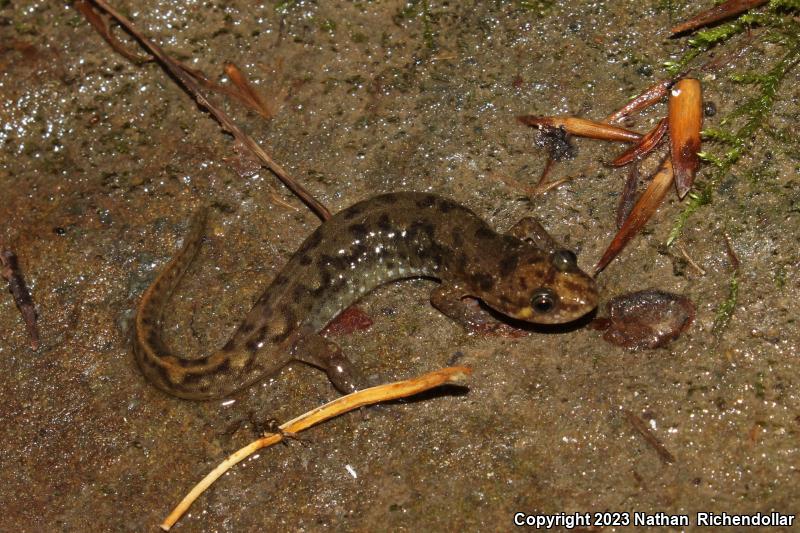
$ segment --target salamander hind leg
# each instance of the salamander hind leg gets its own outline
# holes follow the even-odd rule
[[[301,337],[295,342],[291,351],[292,358],[318,368],[325,371],[329,379],[336,389],[345,395],[367,387],[368,385],[362,375],[342,353],[341,348],[335,343],[326,339],[315,332]]]

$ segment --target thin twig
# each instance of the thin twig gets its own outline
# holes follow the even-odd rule
[[[366,389],[344,396],[303,414],[279,426],[280,433],[267,434],[230,455],[199,482],[175,508],[159,527],[167,532],[188,509],[191,505],[207,488],[232,467],[260,449],[276,444],[289,435],[296,434],[317,424],[353,410],[364,406],[414,395],[429,389],[447,384],[463,385],[472,370],[466,367],[451,367],[428,373],[413,379],[390,383]]]
[[[698,271],[701,275],[705,276],[707,273],[705,269],[704,269],[695,262],[688,253],[683,245],[679,243],[677,246],[681,253],[688,263]]]
[[[563,184],[575,179],[576,176],[567,176],[567,177],[546,183],[541,186],[536,188],[536,194],[541,195],[562,185]]]
[[[32,299],[19,267],[16,254],[10,250],[3,250],[0,254],[0,274],[8,283],[9,290],[21,315],[26,325],[30,339],[30,345],[33,350],[37,350],[39,346],[39,337],[37,325],[37,320],[38,316]]]
[[[617,207],[616,220],[616,225],[619,230],[622,226],[630,215],[636,200],[636,193],[638,190],[640,176],[639,167],[639,162],[635,162],[631,166]]]
[[[767,0],[729,0],[695,15],[689,20],[677,25],[670,29],[670,34],[673,36],[727,19],[753,8],[767,3]]]
[[[554,164],[554,158],[550,155],[549,155],[546,162],[539,179],[536,185],[536,190],[541,189],[547,181],[550,171]]]
[[[487,174],[489,178],[503,182],[505,185],[522,193],[529,198],[533,198],[538,194],[535,188],[527,185],[507,175],[501,173],[494,172]]]
[[[640,418],[628,410],[623,408],[621,410],[626,419],[633,427],[644,439],[648,444],[652,446],[659,456],[662,461],[667,464],[671,464],[675,462],[675,458],[660,441]]]
[[[127,49],[113,34],[107,16],[101,15],[95,11],[87,0],[79,0],[74,3],[74,7],[83,14],[87,20],[115,51],[130,61],[139,64],[143,64],[149,62],[154,61],[154,58],[137,54]]]
[[[209,111],[226,131],[230,133],[250,150],[295,194],[324,221],[331,217],[329,210],[312,196],[308,191],[299,184],[248,135],[241,130],[226,113],[214,104],[202,93],[200,84],[158,46],[138,31],[128,19],[118,12],[104,0],[90,0],[97,6],[111,16],[145,48],[173,77],[177,79],[187,92],[193,96],[199,105]]]
[[[726,251],[734,273],[738,273],[740,266],[740,262],[738,257],[736,253],[733,248],[731,241],[727,233],[724,233],[723,236],[726,247]]]

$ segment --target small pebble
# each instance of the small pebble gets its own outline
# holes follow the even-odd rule
[[[658,290],[650,289],[619,296],[609,301],[607,305],[608,318],[597,318],[593,323],[593,327],[605,330],[603,337],[609,343],[631,349],[651,349],[663,346],[676,339],[689,327],[695,316],[695,306],[690,300],[682,296]]]

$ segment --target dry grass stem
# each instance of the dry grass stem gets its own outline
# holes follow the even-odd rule
[[[229,469],[260,449],[270,446],[283,440],[285,434],[296,434],[317,424],[345,413],[364,406],[411,396],[436,387],[448,384],[463,385],[472,371],[469,367],[450,367],[422,375],[417,378],[390,383],[362,390],[339,398],[301,415],[279,426],[281,434],[268,434],[233,453],[208,474],[192,489],[161,524],[161,529],[168,531],[180,518],[203,492]]]

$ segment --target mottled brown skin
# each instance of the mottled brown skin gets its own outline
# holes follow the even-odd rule
[[[450,200],[428,193],[402,192],[376,196],[345,209],[317,228],[305,241],[259,299],[222,350],[198,359],[186,359],[171,354],[161,338],[160,323],[166,304],[198,250],[203,236],[206,215],[197,216],[183,248],[142,296],[136,317],[134,351],[143,373],[158,387],[173,395],[190,399],[209,399],[227,396],[282,369],[289,361],[299,360],[325,370],[333,383],[341,392],[351,392],[364,384],[335,344],[318,334],[338,314],[370,290],[386,282],[410,277],[428,277],[442,281],[430,298],[434,306],[468,328],[498,322],[486,312],[461,300],[468,296],[478,298],[500,313],[533,323],[550,324],[568,322],[581,317],[598,304],[594,280],[576,267],[574,254],[558,248],[537,222],[525,218],[506,235],[497,233],[470,210]]]

